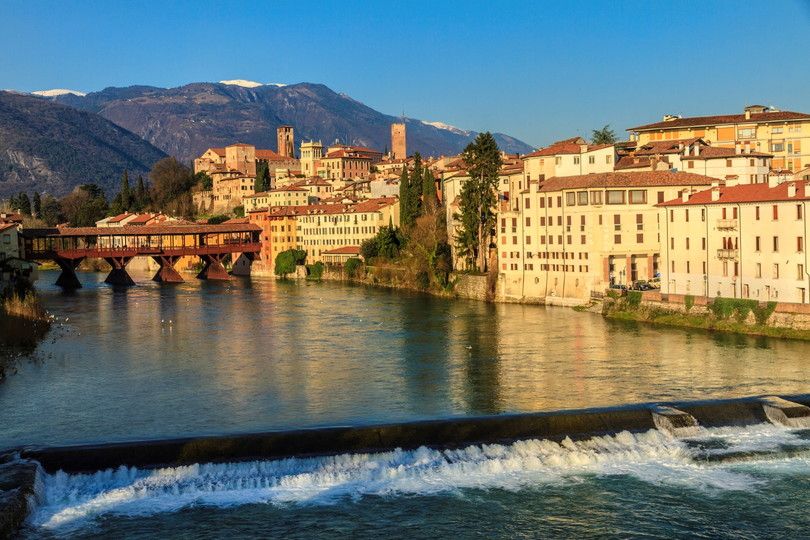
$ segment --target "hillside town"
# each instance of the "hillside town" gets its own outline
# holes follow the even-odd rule
[[[747,106],[742,113],[702,117],[664,116],[661,121],[629,128],[627,140],[592,143],[580,136],[562,140],[524,155],[502,153],[488,254],[489,272],[497,274],[496,297],[508,301],[573,305],[586,303],[612,289],[656,290],[663,295],[740,298],[802,304],[810,303],[810,265],[807,260],[806,204],[810,198],[810,114],[777,110],[762,106]],[[400,178],[417,163],[435,182],[436,206],[442,210],[456,271],[484,271],[459,254],[455,240],[459,235],[461,194],[471,175],[463,155],[431,157],[408,154],[406,123],[391,124],[390,151],[312,140],[296,141],[294,126],[279,126],[276,150],[236,142],[223,148],[211,147],[194,160],[193,173],[208,175],[211,184],[193,189],[194,209],[201,215],[237,214],[231,220],[260,226],[261,252],[249,271],[258,275],[273,275],[277,255],[290,250],[305,250],[307,262],[341,266],[353,258],[362,258],[361,245],[379,234],[384,227],[401,227]],[[0,216],[0,263],[6,283],[14,273],[30,272],[17,233],[23,226],[19,213]],[[187,220],[154,213],[126,212],[97,221],[96,227],[132,227],[158,224],[189,224]]]

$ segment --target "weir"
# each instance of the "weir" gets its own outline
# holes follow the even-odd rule
[[[766,415],[771,423],[797,428],[810,428],[810,407],[775,396],[768,396],[760,398]]]
[[[699,431],[699,425],[696,419],[691,415],[673,407],[663,406],[654,406],[651,411],[656,428],[677,437],[687,437],[696,435]]]

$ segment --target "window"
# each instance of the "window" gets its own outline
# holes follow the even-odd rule
[[[689,208],[685,209],[685,222],[689,222]]]
[[[575,165],[581,164],[580,163],[580,157],[578,156],[574,156],[573,161]]]
[[[779,264],[774,264],[773,267],[773,277],[774,279],[778,279],[779,277]]]
[[[636,214],[636,218],[637,230],[642,232],[643,228],[643,214]]]
[[[774,134],[782,134],[783,132],[783,128],[781,127],[772,127],[771,129],[771,133]]]
[[[690,239],[688,236],[685,240],[686,251],[690,249]]]
[[[665,195],[664,192],[660,191],[657,194],[657,202],[659,203],[663,203]]]
[[[615,236],[614,234],[614,243],[617,244],[621,244],[621,236],[620,234],[616,234]]]
[[[619,214],[615,214],[614,217],[614,230],[617,231],[621,231],[621,215]]]
[[[525,203],[524,207],[525,209],[529,209],[530,207],[530,198],[526,197],[528,198],[525,198]]]
[[[531,219],[530,217],[526,217],[525,219],[525,223],[526,227],[530,227],[531,225]]]
[[[645,204],[647,201],[647,190],[629,190],[629,200],[631,204]]]
[[[702,209],[701,210],[701,221],[704,222],[706,221],[706,209],[704,208]]]
[[[779,238],[778,236],[774,236],[773,239],[773,252],[778,252],[779,248]]]
[[[732,160],[730,159],[726,159],[726,167],[732,167]]]
[[[761,278],[762,276],[762,267],[761,263],[756,263],[755,270],[755,277],[757,278]]]
[[[755,138],[756,134],[756,128],[752,127],[746,128],[738,128],[738,139],[750,139]]]
[[[637,233],[636,238],[636,242],[639,243],[643,243],[643,233]]]
[[[778,205],[773,205],[772,209],[773,213],[773,220],[778,220]]]
[[[586,206],[588,203],[588,192],[586,191],[582,191],[577,193],[577,204],[581,206]]]
[[[625,200],[625,190],[606,190],[606,200],[607,204],[624,204]]]
[[[589,156],[589,164],[595,164],[595,156]]]
[[[555,165],[560,165],[561,163],[561,157],[557,156],[556,158],[555,156]]]
[[[755,238],[755,251],[759,252],[760,250],[761,245],[760,238],[761,237],[757,236]]]
[[[574,206],[576,203],[576,194],[573,192],[567,192],[565,196],[566,196],[566,205],[569,206]]]
[[[800,204],[799,203],[796,207],[797,211],[797,220],[801,220],[803,217],[803,206]]]
[[[694,161],[691,160],[687,162],[687,168],[692,169],[694,168]]]
[[[532,244],[531,243],[531,236],[526,236],[526,241],[524,242],[528,245]]]
[[[804,271],[804,265],[802,264],[798,264],[797,269],[797,280],[803,280],[805,272]]]
[[[590,191],[591,204],[594,205],[601,205],[602,203],[602,192],[600,191],[592,191],[591,193]]]
[[[804,251],[803,238],[803,237],[799,236],[801,237],[797,237],[797,252],[801,253]]]

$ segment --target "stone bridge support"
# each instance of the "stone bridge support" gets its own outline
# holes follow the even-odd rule
[[[82,286],[76,275],[76,269],[84,258],[84,257],[69,259],[67,258],[57,257],[53,259],[62,271],[57,279],[56,285],[65,289],[77,289],[82,287]]]
[[[197,276],[198,279],[217,280],[229,280],[232,278],[225,269],[222,262],[227,255],[228,254],[212,254],[208,255],[199,255],[204,264],[203,268]]]
[[[232,266],[231,274],[237,276],[250,276],[252,264],[256,258],[256,254],[251,252],[245,252],[241,253],[233,254],[232,257],[236,257]]]
[[[135,283],[126,271],[126,266],[133,257],[105,257],[105,259],[112,267],[112,269],[104,282],[115,286],[130,286],[135,285]]]
[[[153,260],[161,266],[153,278],[153,281],[167,283],[180,283],[185,282],[180,274],[174,267],[177,262],[181,257],[177,256],[164,256],[152,256]]]

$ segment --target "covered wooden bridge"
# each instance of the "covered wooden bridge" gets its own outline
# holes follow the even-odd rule
[[[197,277],[201,279],[231,279],[223,265],[223,260],[226,256],[243,254],[251,263],[260,252],[260,226],[248,223],[229,223],[216,225],[171,225],[34,229],[26,229],[22,231],[24,257],[29,260],[54,260],[62,271],[56,284],[65,288],[81,288],[75,270],[84,258],[102,258],[111,265],[112,269],[105,282],[115,285],[134,285],[133,281],[126,271],[126,266],[136,256],[150,256],[161,266],[153,279],[162,282],[182,282],[183,278],[174,267],[180,257],[199,256],[204,265]]]

